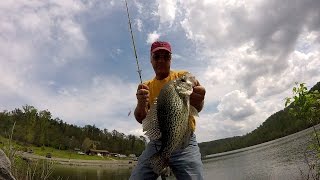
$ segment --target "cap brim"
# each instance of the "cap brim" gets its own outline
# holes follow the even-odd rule
[[[171,53],[171,52],[168,48],[164,47],[156,47],[158,48],[154,48],[151,52],[153,53],[159,50],[165,50]]]

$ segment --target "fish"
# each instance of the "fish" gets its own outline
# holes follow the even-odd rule
[[[187,73],[179,78],[168,82],[161,90],[158,96],[152,105],[151,105],[146,117],[142,122],[143,130],[150,140],[161,140],[161,147],[159,151],[150,157],[150,163],[155,173],[162,174],[169,165],[169,159],[173,151],[174,151],[180,148],[182,149],[188,146],[192,133],[192,129],[190,125],[190,116],[198,116],[198,112],[190,103],[190,96],[196,83],[195,77],[191,73]]]

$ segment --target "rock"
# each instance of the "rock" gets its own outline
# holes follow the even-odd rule
[[[0,149],[0,180],[15,180],[15,179],[11,172],[11,163],[10,161],[4,152]]]

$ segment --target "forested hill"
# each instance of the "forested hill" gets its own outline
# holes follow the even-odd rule
[[[48,146],[63,150],[79,148],[85,151],[92,148],[94,149],[107,150],[110,152],[125,154],[133,154],[140,155],[145,147],[146,139],[142,136],[138,137],[133,135],[126,135],[123,133],[114,130],[110,132],[106,129],[101,130],[93,125],[87,125],[83,127],[68,124],[57,118],[53,119],[50,112],[46,110],[39,111],[32,106],[27,105],[19,109],[19,108],[9,112],[7,111],[0,112],[0,135],[4,137],[9,137],[9,135],[15,122],[13,135],[13,139],[24,145]]]
[[[246,135],[216,140],[215,141],[205,142],[199,144],[202,156],[217,153],[229,151],[246,147],[258,144],[279,138],[284,136],[289,135],[307,128],[313,125],[306,121],[299,120],[288,113],[288,107],[282,110],[277,112],[272,115],[256,129]],[[309,90],[311,91],[320,90],[320,82],[319,82]],[[316,124],[320,123],[320,122],[313,122]]]

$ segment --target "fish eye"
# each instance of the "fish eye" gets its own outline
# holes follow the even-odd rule
[[[181,82],[186,82],[186,80],[185,79],[181,79]]]

